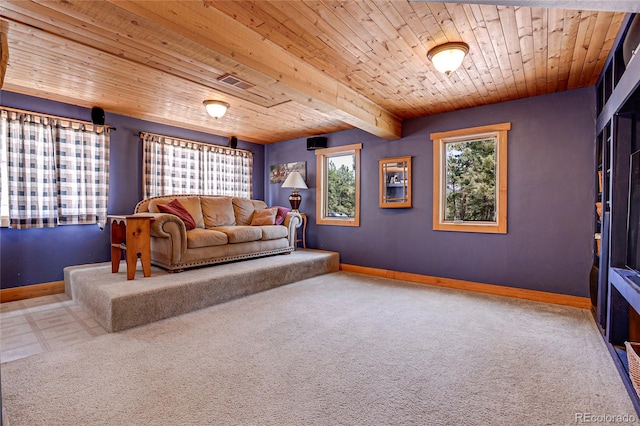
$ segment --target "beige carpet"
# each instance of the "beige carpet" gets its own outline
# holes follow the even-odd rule
[[[637,415],[589,312],[573,308],[495,297],[339,272],[316,277],[126,331],[104,335],[86,343],[2,365],[2,394],[11,425],[402,425],[549,425],[576,424],[577,415]]]

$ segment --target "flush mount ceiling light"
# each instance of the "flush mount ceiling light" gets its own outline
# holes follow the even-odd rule
[[[205,100],[203,103],[206,109],[208,114],[212,117],[218,119],[225,115],[226,111],[231,106],[227,103],[222,101],[214,100]]]
[[[427,55],[428,59],[431,60],[437,70],[447,75],[456,70],[461,65],[466,54],[468,53],[469,47],[465,42],[450,42],[435,47],[430,50]]]

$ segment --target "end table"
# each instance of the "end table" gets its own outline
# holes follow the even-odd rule
[[[151,276],[150,251],[150,225],[153,220],[153,216],[135,215],[130,215],[112,216],[108,216],[111,227],[111,253],[112,273],[118,273],[123,250],[125,252],[125,256],[127,268],[127,280],[134,280],[138,257],[140,259],[142,266],[144,278]]]
[[[302,232],[301,239],[296,238],[296,246],[298,242],[302,242],[302,248],[304,249],[308,248],[306,246],[306,236],[307,220],[307,216],[305,213],[299,212],[299,213],[302,218]],[[298,231],[297,229],[296,232]]]

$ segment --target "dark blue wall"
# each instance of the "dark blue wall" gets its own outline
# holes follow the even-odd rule
[[[62,280],[64,266],[110,261],[108,226],[103,232],[97,225],[69,225],[46,229],[18,230],[0,228],[0,288],[7,288]],[[113,114],[106,111],[106,123],[118,130],[111,132],[109,214],[131,214],[136,204],[142,198],[141,177],[142,152],[139,132],[150,132],[226,146],[227,138],[173,127]],[[90,109],[17,94],[0,90],[0,105],[91,122]],[[254,171],[253,176],[254,198],[264,199],[264,146],[238,141],[238,148],[250,150],[254,153]]]
[[[593,87],[409,120],[403,124],[403,139],[389,142],[356,129],[329,135],[329,147],[363,142],[361,180],[361,227],[315,226],[315,153],[306,149],[306,139],[300,139],[264,146],[240,142],[238,147],[254,151],[254,198],[265,199],[271,205],[287,205],[290,191],[268,181],[268,166],[281,163],[307,161],[307,190],[301,191],[303,198],[301,209],[309,215],[308,247],[339,251],[343,263],[588,297],[588,279],[593,253],[595,94]],[[430,133],[503,122],[512,122],[509,141],[508,235],[432,232],[432,143],[429,138]],[[61,280],[64,266],[109,261],[109,232],[99,230],[97,226],[62,226],[54,229],[36,230],[0,229],[0,273],[2,288]],[[108,124],[118,129],[112,133],[109,213],[116,214],[131,212],[141,197],[141,152],[138,132],[145,131],[225,145],[224,138],[106,113]],[[413,155],[413,209],[379,209],[378,204],[378,159],[405,155]],[[2,105],[89,121],[90,111],[83,108],[0,91]]]
[[[301,191],[303,198],[301,209],[310,216],[307,237],[308,247],[339,252],[343,263],[435,276],[587,297],[589,276],[593,253],[594,170],[595,92],[592,88],[542,96],[409,120],[404,123],[402,140],[389,142],[356,129],[328,135],[329,147],[361,142],[361,227],[315,226],[315,154],[307,150],[304,138],[268,146],[266,154],[267,165],[306,160],[309,191]],[[508,136],[508,234],[501,235],[432,231],[433,159],[430,133],[491,124],[510,121],[513,127]],[[413,155],[413,209],[382,209],[378,207],[378,159],[405,155]],[[265,193],[271,204],[288,205],[288,191],[266,179]]]

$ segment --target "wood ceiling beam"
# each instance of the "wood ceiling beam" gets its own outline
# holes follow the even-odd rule
[[[464,0],[463,3],[470,4],[506,6],[523,7],[535,7],[551,9],[586,10],[616,12],[640,13],[640,2],[637,0],[619,0],[615,1],[607,0]],[[444,0],[443,3],[461,3],[461,0]],[[433,0],[408,0],[411,2],[429,2]]]
[[[296,102],[370,133],[388,140],[395,140],[401,137],[402,124],[400,119],[375,103],[278,46],[206,2],[125,1],[109,0],[110,3],[181,35],[241,64],[249,67],[286,85],[287,95]]]
[[[0,88],[4,87],[3,86],[7,68],[9,55],[7,35],[6,34],[7,27],[6,22],[2,21],[0,23]]]

